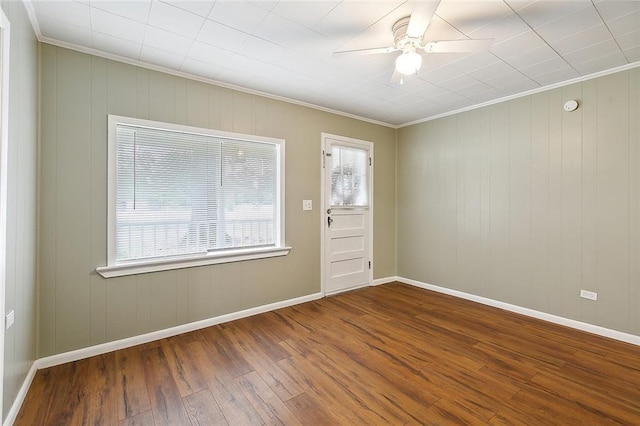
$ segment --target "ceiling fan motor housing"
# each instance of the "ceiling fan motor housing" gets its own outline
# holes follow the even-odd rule
[[[407,35],[407,30],[409,23],[410,19],[409,15],[399,20],[393,25],[392,29],[394,37],[394,41],[397,48],[398,49],[404,52],[409,51],[414,51],[421,47],[421,39],[416,37],[411,37]]]

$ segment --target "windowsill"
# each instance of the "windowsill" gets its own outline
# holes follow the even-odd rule
[[[105,266],[96,268],[96,272],[105,278],[110,278],[131,275],[193,267],[267,258],[285,256],[289,253],[292,247],[268,247],[270,248],[246,249],[242,249],[230,251],[223,253],[212,253],[187,257],[160,259],[123,264],[111,266]]]

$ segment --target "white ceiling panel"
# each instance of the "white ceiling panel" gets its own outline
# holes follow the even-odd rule
[[[139,59],[141,45],[133,42],[97,32],[92,33],[93,48],[96,50],[134,59]]]
[[[68,43],[76,44],[80,45],[91,41],[92,33],[90,29],[62,22],[52,18],[38,15],[38,19],[41,31],[50,38],[58,40],[64,40]]]
[[[533,80],[538,81],[536,77],[540,75],[544,75],[554,71],[561,70],[566,68],[570,68],[569,64],[562,58],[557,56],[546,61],[533,64],[533,65],[521,68],[520,71],[527,76]]]
[[[545,41],[541,38],[533,31],[530,30],[510,39],[508,39],[493,45],[490,50],[493,54],[501,58],[509,58],[520,54],[526,51],[546,45]]]
[[[221,48],[197,41],[195,41],[189,51],[187,57],[196,60],[214,65],[224,66],[236,53]]]
[[[451,62],[450,66],[459,70],[462,72],[467,73],[500,62],[500,59],[490,52],[481,52],[466,56],[458,60]]]
[[[540,27],[535,28],[538,34],[550,43],[570,36],[576,33],[602,24],[602,20],[594,7],[585,7],[579,11],[562,19],[553,21]]]
[[[506,62],[500,61],[485,67],[469,72],[472,76],[480,81],[485,81],[489,79],[494,77],[499,76],[510,73],[514,71],[513,67]]]
[[[234,50],[239,49],[250,36],[249,34],[216,22],[206,20],[203,25],[196,38],[199,41],[229,50]]]
[[[620,53],[620,50],[615,40],[609,39],[597,44],[591,45],[568,54],[564,56],[565,60],[572,65],[589,61],[603,56],[607,56],[613,53]]]
[[[122,0],[113,1],[95,0],[90,0],[91,7],[111,13],[146,24],[148,20],[152,2],[151,0],[122,1]]]
[[[495,43],[499,43],[530,31],[530,27],[518,15],[512,14],[499,19],[486,26],[471,32],[467,35],[471,38],[477,38],[481,39],[488,38],[494,39]]]
[[[144,39],[144,35],[146,31],[146,25],[136,21],[95,8],[91,8],[92,31],[109,35],[136,43],[141,44]]]
[[[508,5],[501,1],[482,1],[465,0],[461,1],[444,1],[438,9],[437,13],[439,17],[448,22],[455,22],[458,30],[465,33],[470,33],[474,31],[487,26],[494,22],[511,14],[512,10]]]
[[[183,9],[158,1],[154,1],[152,5],[148,21],[149,25],[187,37],[193,38],[197,35],[205,20],[204,17],[188,12]]]
[[[183,61],[184,56],[147,46],[143,46],[140,53],[140,60],[151,63],[174,70],[179,70]]]
[[[628,62],[621,51],[617,51],[606,55],[590,59],[580,63],[572,64],[575,69],[583,75],[593,73],[604,69],[611,68],[623,65]]]
[[[565,55],[590,45],[596,44],[611,38],[609,31],[604,24],[598,25],[583,31],[577,32],[567,37],[550,43],[553,48],[560,54]]]
[[[362,49],[394,45],[392,25],[412,12],[415,0],[302,0],[298,1],[192,0],[26,0],[33,8],[43,37],[50,42],[86,48],[246,88],[342,111],[346,113],[397,125],[545,86],[640,61],[640,0],[442,0],[422,40],[494,39],[491,50],[474,53],[427,53],[418,49],[424,60],[417,74],[403,77],[403,84],[391,82],[395,61],[401,52],[371,55],[333,55],[336,50]]]
[[[526,51],[518,55],[505,59],[505,61],[515,69],[520,69],[551,60],[559,57],[555,51],[551,47],[544,45],[534,49]]]
[[[323,1],[306,1],[287,2],[279,2],[271,11],[277,15],[299,24],[308,28],[321,27],[317,24],[337,6],[341,3],[338,1],[329,0]]]
[[[625,50],[628,49],[633,48],[640,45],[640,28],[636,32],[628,33],[620,37],[617,37],[616,40],[621,49]]]
[[[47,2],[40,2],[36,4],[35,10],[38,16],[47,17],[61,22],[79,27],[91,28],[91,9],[89,5],[72,1],[64,4],[54,1]]]
[[[247,33],[253,32],[269,13],[268,10],[251,3],[239,0],[234,2],[223,1],[219,1],[215,3],[208,16],[210,20],[214,21]],[[264,5],[260,2],[260,6]]]
[[[387,1],[383,0],[379,1],[343,1],[322,17],[317,16],[317,20],[314,20],[311,28],[327,36],[331,37],[342,38],[346,37],[349,39],[356,35],[387,15],[403,4],[405,0]],[[398,16],[399,19],[405,16]]]
[[[518,2],[511,0],[507,0],[507,3],[511,5],[517,10],[517,14],[532,27],[537,28],[555,21],[563,21],[567,15],[571,15],[583,9],[591,7],[591,0],[547,1],[538,1]],[[555,4],[550,4],[552,2]]]
[[[640,12],[640,1],[620,0],[595,0],[595,6],[604,20],[609,21],[636,12]]]
[[[222,66],[209,63],[201,61],[187,57],[184,60],[179,70],[194,75],[207,75],[211,78],[216,79],[218,73],[222,67]]]
[[[208,16],[216,2],[215,0],[198,0],[194,1],[190,0],[159,0],[161,1],[194,14],[205,18]]]
[[[623,52],[628,62],[635,62],[640,61],[640,46],[636,46],[636,47],[625,49]]]
[[[193,41],[191,38],[184,37],[164,30],[149,26],[146,30],[143,45],[152,47],[174,53],[183,56],[189,51]]]
[[[455,92],[459,90],[479,84],[479,81],[467,74],[463,74],[450,79],[439,83],[438,86],[445,89],[450,91]]]
[[[549,85],[554,84],[565,81],[571,80],[580,76],[580,74],[573,68],[569,66],[564,66],[566,67],[533,76],[532,77],[535,81],[542,85]]]
[[[640,11],[635,12],[613,20],[607,21],[607,25],[613,35],[617,37],[628,33],[637,31],[640,26]]]
[[[269,14],[252,34],[276,44],[298,52],[307,54],[315,51],[321,55],[325,55],[331,51],[331,43],[329,38],[315,31],[293,22],[274,14]]]

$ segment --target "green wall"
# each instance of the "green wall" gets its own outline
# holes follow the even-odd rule
[[[275,302],[320,292],[320,132],[326,132],[372,141],[375,147],[374,278],[395,276],[395,133],[394,129],[312,109],[157,72],[49,45],[41,44],[41,118],[40,277],[39,356],[47,356]],[[286,139],[286,243],[294,248],[286,257],[185,269],[103,280],[94,269],[106,263],[107,113],[237,132],[282,138]],[[301,210],[302,199],[314,200],[314,211]]]
[[[453,289],[640,336],[640,210],[640,68],[630,70],[400,129],[397,148],[398,194],[398,275],[431,284]],[[580,288],[598,292],[598,302],[593,302],[579,297]],[[569,99],[579,99],[580,109],[566,113],[561,106]]]
[[[1,6],[10,23],[10,53],[9,124],[7,199],[7,233],[5,289],[5,312],[15,311],[15,324],[5,332],[4,353],[3,403],[2,418],[5,419],[36,357],[36,324],[37,312],[36,289],[36,237],[37,169],[38,44],[22,2],[2,1]]]

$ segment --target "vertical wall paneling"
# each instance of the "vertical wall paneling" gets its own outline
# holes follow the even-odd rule
[[[581,223],[582,167],[582,108],[572,112],[562,111],[562,149],[561,153],[562,163],[561,187],[562,191],[562,253],[562,284],[557,295],[562,301],[562,315],[566,316],[580,310],[581,301],[578,297],[581,288],[582,266],[582,227]],[[574,99],[582,99],[582,85],[571,85],[561,89],[563,102]]]
[[[635,69],[630,72],[630,98],[629,119],[630,125],[629,174],[630,224],[629,235],[630,239],[629,244],[630,266],[629,287],[630,297],[628,298],[630,330],[631,334],[640,335],[640,310],[634,307],[640,306],[640,286],[634,285],[634,283],[640,282],[640,161],[640,69]]]
[[[3,0],[0,4],[10,26],[9,53],[8,108],[6,190],[6,242],[4,278],[5,283],[2,298],[5,313],[14,312],[14,324],[4,332],[4,352],[2,395],[2,421],[6,417],[36,357],[37,345],[37,315],[36,264],[37,206],[38,109],[38,44],[23,3]],[[51,233],[44,236],[47,243],[51,244]],[[45,268],[52,268],[52,263],[45,263]]]
[[[299,106],[164,74],[48,45],[42,44],[42,138],[41,259],[41,333],[39,357],[93,345],[319,292],[320,288],[320,171],[319,152],[321,131],[330,132],[374,141],[376,152],[384,153],[376,161],[374,182],[395,175],[395,130]],[[285,257],[145,274],[106,280],[94,274],[95,267],[106,263],[106,114],[122,115],[282,138],[286,139],[286,240],[294,249]],[[395,183],[376,186],[376,215],[374,219],[374,259],[386,259],[374,268],[374,279],[396,275],[395,254],[395,227],[388,225],[395,223]],[[301,211],[301,199],[314,199],[314,211]]]
[[[137,297],[136,276],[126,276],[114,278],[103,284],[106,289],[106,298],[98,301],[92,308],[106,311],[106,332],[105,341],[110,341],[120,339],[127,337],[132,324],[135,324],[137,317]]]
[[[203,83],[192,81],[186,81],[186,125],[205,128],[209,126],[209,87]]]
[[[509,267],[509,291],[508,301],[517,305],[529,306],[531,302],[531,178],[531,113],[532,97],[524,97],[513,102],[509,109],[509,154],[508,205]]]
[[[457,151],[458,147],[457,130],[457,118],[452,116],[442,120],[440,124],[438,138],[439,151],[438,174],[443,186],[439,194],[439,228],[438,239],[441,249],[439,254],[441,265],[439,269],[439,275],[450,287],[457,288],[456,274],[457,268],[457,243],[458,231],[457,226],[458,170]],[[449,134],[453,135],[451,139],[445,138]]]
[[[57,117],[57,111],[55,107],[57,96],[57,50],[47,45],[41,45],[41,67],[49,71],[41,74],[41,103],[48,106],[48,114],[41,114],[41,128],[48,130],[40,135],[40,158],[48,161],[41,160],[40,167],[40,200],[41,210],[39,220],[39,296],[40,300],[39,319],[39,347],[45,347],[52,351],[55,347],[56,323],[56,270],[57,266],[56,235],[57,212],[56,208],[57,190],[57,174],[58,164],[57,159],[56,138],[58,122]]]
[[[91,188],[105,188],[107,184],[107,166],[103,160],[107,154],[106,142],[107,116],[108,107],[107,100],[107,60],[95,57],[91,61],[91,74],[97,77],[92,79],[91,136]],[[104,225],[107,219],[107,205],[106,200],[98,191],[91,191],[91,197],[90,222],[91,252],[89,268],[94,264],[101,262],[106,256],[106,236],[104,230]],[[90,338],[91,344],[97,344],[106,340],[106,306],[102,302],[106,296],[106,290],[105,281],[93,272],[90,276],[90,296],[91,300],[90,313]]]
[[[552,110],[558,110],[558,105],[550,105],[548,91],[533,96],[531,100],[531,120],[533,124],[530,129],[531,135],[531,262],[531,276],[529,293],[531,297],[531,304],[532,308],[543,311],[549,311],[548,295],[552,293],[555,286],[550,278],[550,256],[549,247],[550,229],[549,204],[550,166],[549,160],[550,150],[550,140],[549,136],[550,128],[548,117]]]
[[[508,141],[509,131],[509,109],[507,104],[499,104],[491,108],[491,130],[490,153],[490,214],[491,220],[490,273],[488,295],[492,298],[499,298],[510,293],[508,278],[509,274],[509,240],[508,229],[505,225],[509,220],[508,211],[509,181],[508,177],[509,169],[509,145]]]
[[[478,279],[481,275],[481,211],[482,153],[482,132],[477,130],[482,128],[482,110],[474,110],[469,113],[469,126],[461,127],[458,134],[459,181],[458,190],[459,195],[458,206],[462,213],[458,213],[459,222],[458,226],[461,231],[458,236],[458,259],[459,269],[458,286],[463,291],[474,293],[482,292],[482,283]]]
[[[598,177],[597,173],[598,165],[598,141],[597,116],[598,108],[597,81],[592,80],[583,83],[582,96],[580,100],[580,110],[582,114],[582,145],[581,210],[582,264],[581,287],[587,290],[598,292],[599,286],[597,275],[598,240],[597,235],[597,202],[598,198],[597,183]],[[598,304],[581,298],[582,319],[591,323],[598,323]]]
[[[90,275],[92,271],[90,254],[91,186],[91,100],[85,95],[92,92],[91,61],[90,56],[78,56],[69,51],[58,53],[57,90],[68,94],[65,98],[58,97],[56,104],[58,125],[56,134],[57,159],[60,166],[57,170],[56,229],[57,276],[56,297],[56,350],[63,352],[78,348],[75,344],[76,339],[90,341]]]
[[[640,70],[633,69],[444,118],[399,129],[397,147],[397,217],[398,275],[404,277],[465,292],[636,335],[640,332],[640,139]],[[580,297],[580,289],[597,291],[598,301],[590,301]],[[572,98],[579,101],[580,107],[572,112],[563,111],[563,104]]]
[[[563,99],[561,90],[548,92],[549,100],[549,114],[547,119],[549,126],[549,227],[548,253],[549,257],[549,285],[541,287],[540,297],[546,299],[549,306],[548,312],[557,315],[563,315],[562,304],[563,300],[561,296],[563,279],[563,259],[561,255],[563,240],[563,207],[562,188],[563,176],[562,149],[563,145],[562,136],[562,129]]]
[[[629,120],[629,73],[619,73],[598,79],[598,145],[597,182],[598,202],[597,208],[598,222],[597,226],[598,252],[598,286],[610,289],[605,294],[600,290],[598,302],[602,311],[601,320],[606,327],[617,329],[628,327],[629,267]]]

